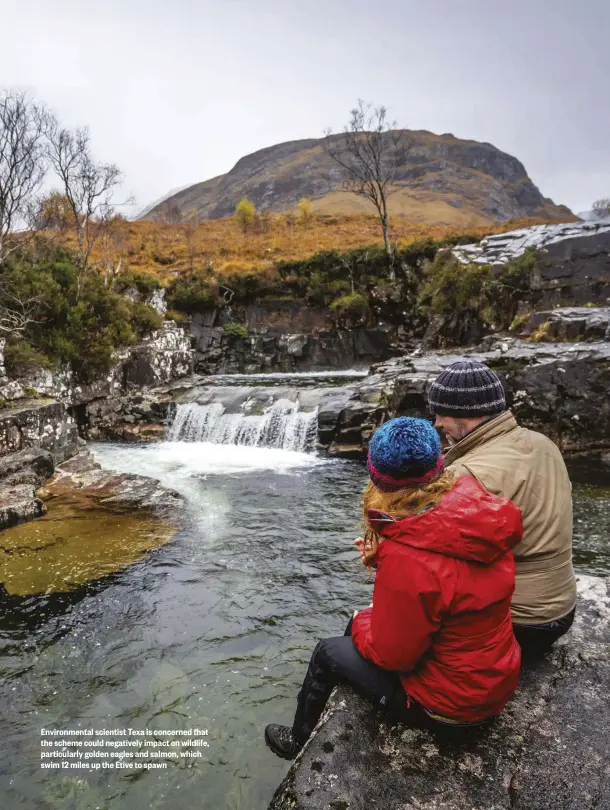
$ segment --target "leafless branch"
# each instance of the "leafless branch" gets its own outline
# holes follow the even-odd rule
[[[24,297],[17,295],[5,284],[0,281],[0,334],[4,337],[23,333],[29,324],[42,322],[42,311],[47,305],[42,296],[32,296]]]
[[[388,120],[387,109],[383,106],[375,108],[359,99],[357,106],[351,111],[349,123],[341,135],[333,135],[330,130],[326,130],[325,150],[341,170],[344,188],[371,201],[377,210],[382,226],[385,248],[390,261],[391,277],[394,278],[392,246],[389,235],[388,198],[400,188],[398,183],[399,173],[406,161],[411,145],[405,132],[396,129],[396,123]]]
[[[54,118],[45,108],[34,103],[23,92],[2,92],[0,96],[0,262],[4,261],[8,255],[22,243],[25,237],[24,230],[29,230],[31,237],[32,222],[36,208],[36,199],[47,172],[48,164],[45,149],[46,136],[54,124]]]
[[[50,135],[48,153],[51,164],[59,179],[61,186],[61,192],[67,201],[76,235],[78,259],[82,274],[87,271],[94,246],[107,230],[115,214],[117,204],[114,200],[115,191],[121,182],[122,175],[117,165],[96,162],[91,155],[89,132],[85,127],[74,131],[63,128],[55,127]]]

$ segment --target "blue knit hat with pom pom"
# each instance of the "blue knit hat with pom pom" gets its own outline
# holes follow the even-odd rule
[[[443,460],[439,435],[429,421],[412,417],[399,417],[384,423],[373,435],[369,444],[368,467],[370,478],[377,488],[386,491],[395,491],[402,488],[430,482],[443,471]]]

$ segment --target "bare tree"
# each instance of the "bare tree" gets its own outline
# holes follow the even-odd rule
[[[117,278],[120,274],[123,267],[123,257],[129,246],[129,224],[122,216],[118,215],[109,220],[108,227],[104,229],[99,241],[99,254],[101,259],[100,263],[103,271],[105,287],[113,287]]]
[[[39,323],[42,319],[41,314],[46,305],[41,296],[34,295],[26,296],[16,293],[6,281],[2,280],[0,284],[0,339],[22,334],[30,323]]]
[[[67,129],[55,127],[50,135],[48,152],[51,163],[61,183],[61,192],[68,202],[76,235],[78,260],[81,271],[79,286],[88,268],[94,246],[108,229],[116,211],[114,196],[122,178],[122,173],[116,165],[96,162],[91,155],[89,131],[85,128],[78,129],[73,132]]]
[[[0,93],[0,263],[23,241],[24,234],[16,231],[31,228],[37,205],[36,198],[46,175],[48,164],[45,148],[47,135],[54,122],[52,116],[45,108],[34,103],[22,92],[5,92]]]
[[[595,201],[592,206],[592,209],[597,218],[600,219],[610,217],[610,198],[603,198]]]
[[[395,278],[393,266],[393,251],[389,233],[388,198],[398,190],[397,178],[399,170],[404,164],[411,145],[406,132],[396,129],[396,122],[388,121],[387,110],[384,106],[375,108],[359,99],[357,107],[351,110],[349,122],[342,134],[333,136],[330,130],[326,130],[325,150],[341,169],[345,189],[372,202],[376,209],[381,222],[385,247],[390,264],[390,277]]]
[[[182,216],[182,220],[181,229],[185,244],[187,255],[189,270],[192,274],[194,265],[197,254],[197,244],[196,239],[198,224],[197,212],[195,208]]]

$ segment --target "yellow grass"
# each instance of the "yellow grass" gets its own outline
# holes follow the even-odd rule
[[[143,272],[164,280],[190,269],[211,266],[218,275],[259,269],[264,271],[281,261],[305,259],[318,251],[336,249],[344,250],[363,246],[383,243],[378,218],[363,214],[330,216],[314,215],[310,223],[306,226],[290,215],[272,215],[264,219],[258,230],[243,234],[235,217],[204,222],[193,226],[176,225],[147,221],[132,222],[118,221],[111,235],[97,243],[92,256],[93,262],[103,268],[121,263],[120,273]],[[396,216],[391,220],[391,238],[403,246],[422,239],[443,239],[457,235],[483,236],[539,223],[543,220],[518,220],[503,225],[472,216],[457,225],[430,225]],[[74,238],[68,234],[63,240],[67,248],[74,247]],[[439,205],[438,200],[431,205]]]

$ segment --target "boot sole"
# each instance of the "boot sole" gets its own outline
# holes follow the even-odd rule
[[[294,760],[299,752],[298,751],[292,754],[287,753],[281,749],[278,749],[268,736],[266,728],[264,736],[266,744],[275,755],[281,758],[289,761]]]

